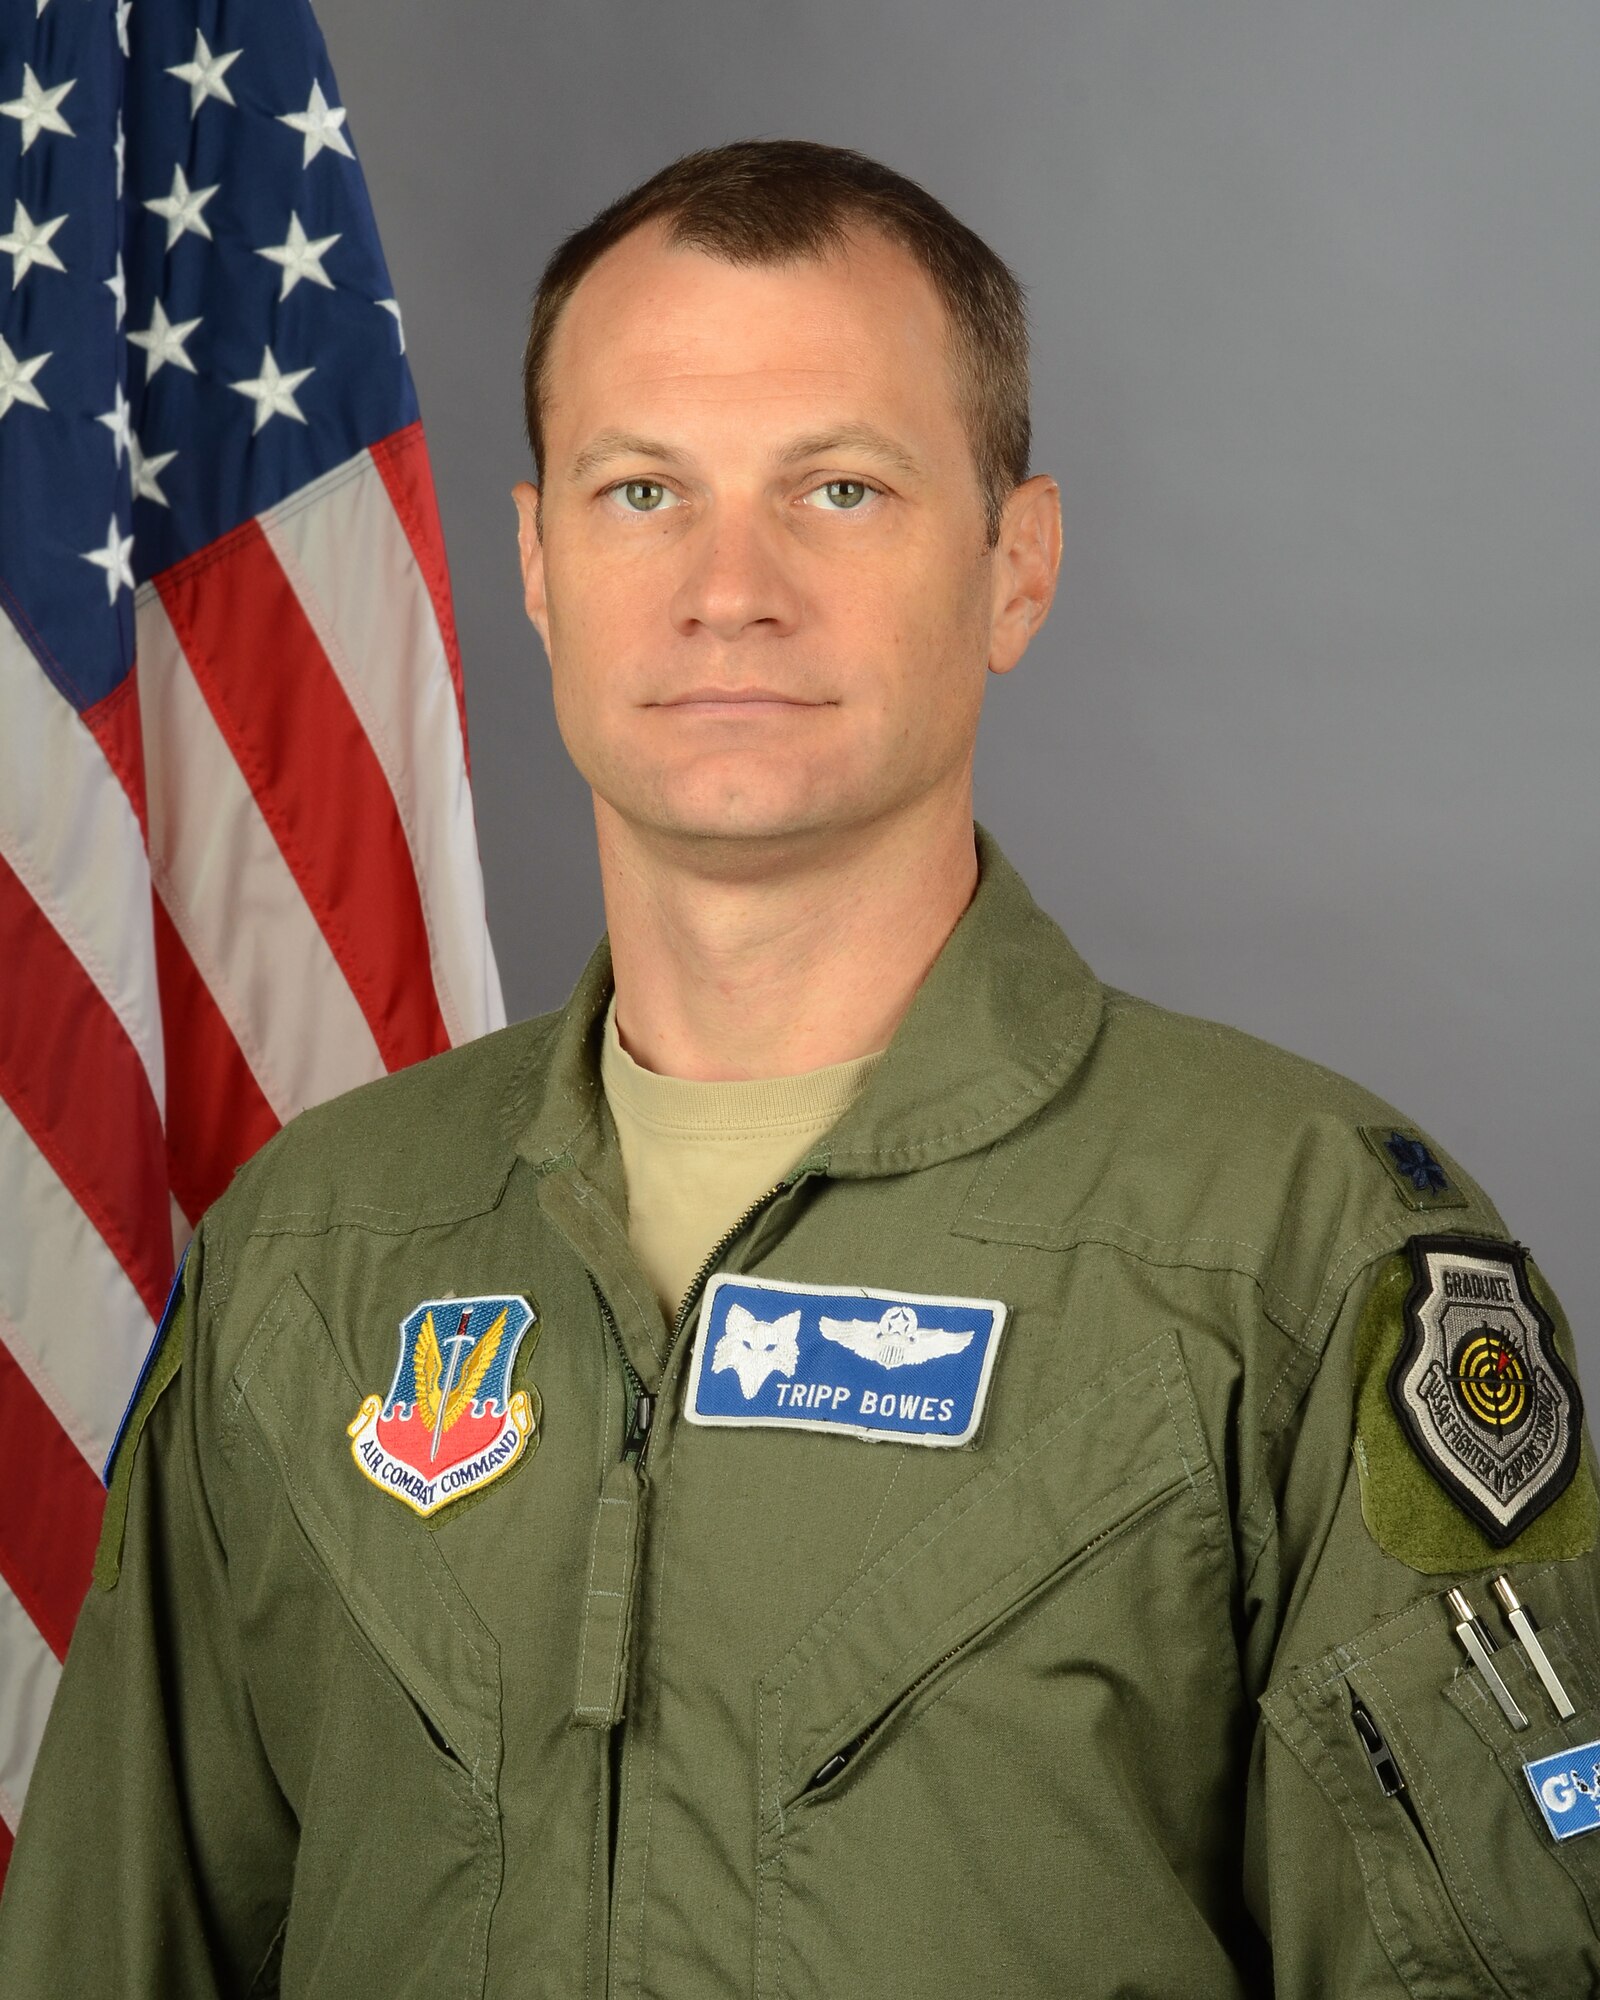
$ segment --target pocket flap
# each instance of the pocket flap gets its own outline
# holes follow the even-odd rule
[[[232,1378],[235,1395],[249,1411],[274,1455],[293,1514],[351,1617],[470,1775],[475,1790],[492,1797],[498,1773],[500,1690],[498,1647],[443,1560],[425,1523],[363,1479],[349,1454],[346,1427],[363,1398],[340,1358],[319,1309],[293,1274],[279,1289],[252,1335]]]
[[[843,1593],[759,1683],[762,1831],[776,1830],[783,1811],[829,1756],[851,1742],[923,1676],[1097,1542],[1176,1489],[1210,1476],[1198,1417],[1175,1334],[1146,1343],[1122,1363],[1066,1397],[901,1537]]]

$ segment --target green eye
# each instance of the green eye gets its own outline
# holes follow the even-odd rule
[[[659,483],[646,480],[631,480],[624,483],[621,489],[625,504],[631,511],[646,512],[659,510],[670,497],[667,489]]]
[[[826,482],[818,491],[828,495],[827,511],[850,511],[860,506],[871,490],[863,481],[845,479]]]

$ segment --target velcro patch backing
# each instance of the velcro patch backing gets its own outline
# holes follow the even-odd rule
[[[1600,1514],[1589,1444],[1585,1438],[1577,1471],[1561,1492],[1507,1543],[1492,1539],[1428,1467],[1397,1413],[1388,1385],[1408,1336],[1407,1305],[1417,1280],[1411,1256],[1401,1253],[1377,1268],[1357,1331],[1354,1359],[1355,1453],[1365,1525],[1381,1548],[1420,1573],[1434,1574],[1569,1558],[1591,1550],[1600,1531]],[[1569,1372],[1574,1367],[1571,1335],[1557,1301],[1530,1260],[1524,1265],[1530,1294],[1553,1324],[1555,1349]]]

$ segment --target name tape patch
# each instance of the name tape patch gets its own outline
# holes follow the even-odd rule
[[[1600,1828],[1600,1741],[1591,1741],[1525,1764],[1523,1768],[1541,1812],[1553,1837],[1560,1842]]]
[[[508,1387],[518,1346],[537,1316],[519,1295],[423,1300],[401,1321],[398,1362],[387,1397],[368,1394],[347,1430],[357,1469],[381,1489],[425,1517],[510,1470],[535,1436],[539,1414],[535,1392]]]
[[[974,1436],[981,1418],[1007,1308],[998,1301],[893,1292],[868,1287],[834,1288],[719,1274],[710,1279],[703,1297],[687,1392],[686,1419],[694,1424],[807,1428],[878,1440],[958,1447]]]

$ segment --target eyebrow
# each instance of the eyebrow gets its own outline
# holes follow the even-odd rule
[[[865,453],[891,465],[909,475],[917,475],[922,469],[920,463],[892,436],[865,422],[851,422],[795,439],[780,455],[780,463],[790,464],[840,451]]]
[[[889,434],[866,422],[849,422],[794,439],[778,454],[778,462],[786,466],[838,451],[866,453],[912,477],[923,471],[920,462]],[[684,464],[684,454],[664,441],[610,428],[597,433],[576,456],[567,475],[569,482],[581,483],[616,458],[636,457],[671,465]]]
[[[612,429],[600,432],[580,451],[569,469],[568,480],[574,483],[581,482],[610,461],[623,457],[637,457],[668,463],[681,463],[681,455],[670,445],[635,434]]]

